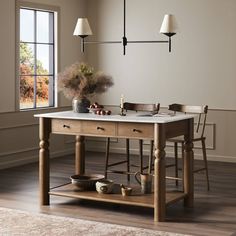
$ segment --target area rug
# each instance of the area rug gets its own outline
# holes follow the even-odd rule
[[[157,231],[140,228],[123,226],[112,224],[98,222],[65,217],[51,215],[38,213],[34,213],[4,208],[0,208],[0,236],[112,236],[178,236],[183,236],[183,234],[172,233],[168,232]]]

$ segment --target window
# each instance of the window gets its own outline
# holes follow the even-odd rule
[[[19,17],[20,21],[19,28],[19,97],[19,107],[21,110],[26,109],[33,109],[45,107],[51,107],[55,105],[55,83],[56,61],[55,39],[56,31],[55,25],[56,17],[56,12],[52,11],[22,7],[19,8]]]

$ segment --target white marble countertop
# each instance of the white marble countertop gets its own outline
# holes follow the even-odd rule
[[[39,114],[34,115],[34,117],[54,118],[63,119],[81,120],[102,121],[121,122],[125,122],[152,123],[166,123],[187,119],[194,118],[195,116],[196,115],[186,114],[179,114],[175,115],[165,114],[158,114],[153,116],[145,114],[140,113],[126,114],[126,116],[120,116],[119,114],[107,115],[98,115],[91,113],[76,113],[72,111],[65,111],[61,112],[58,112]]]

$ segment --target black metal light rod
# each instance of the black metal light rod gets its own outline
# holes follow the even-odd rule
[[[118,44],[123,42],[121,41],[84,41],[85,44],[110,44],[108,43],[113,44]]]
[[[118,44],[123,42],[121,41],[84,41],[84,44],[111,44],[109,43],[114,44]],[[127,41],[127,45],[129,43],[169,43],[169,41],[163,41],[165,40],[159,41],[148,41],[150,40],[144,41],[139,41],[133,40],[131,41]]]
[[[163,41],[165,40],[161,41],[127,41],[127,43],[169,43],[169,41]]]
[[[123,15],[124,19],[124,32],[123,36],[126,37],[126,0],[124,0],[124,17]]]
[[[122,40],[123,38],[123,55],[127,54],[126,53],[127,38],[126,37],[126,0],[124,0],[124,32]]]
[[[81,51],[84,52],[84,45],[85,41],[84,38],[86,37],[82,37],[81,44]]]
[[[124,28],[123,34],[122,41],[85,41],[85,37],[88,35],[80,36],[82,37],[81,44],[81,51],[84,52],[84,44],[118,44],[122,43],[123,45],[123,55],[127,54],[126,53],[126,47],[128,43],[134,43],[132,44],[139,43],[147,43],[145,44],[152,43],[168,43],[169,48],[169,52],[171,52],[171,36],[175,35],[177,33],[166,33],[165,35],[169,37],[169,40],[148,40],[136,40],[128,41],[126,37],[126,0],[124,0],[124,20],[123,24]]]

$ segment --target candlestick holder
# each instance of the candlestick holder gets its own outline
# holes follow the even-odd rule
[[[124,112],[124,108],[122,107],[120,107],[120,116],[126,116],[126,114]]]

